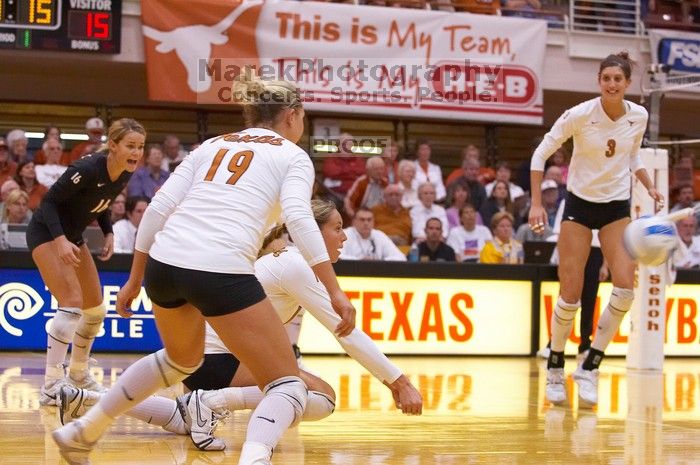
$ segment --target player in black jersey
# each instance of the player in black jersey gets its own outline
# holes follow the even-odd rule
[[[88,389],[102,389],[87,370],[92,343],[99,331],[106,313],[100,281],[94,261],[82,235],[87,225],[97,220],[106,238],[100,259],[108,260],[113,252],[113,238],[109,207],[112,201],[125,187],[143,154],[146,133],[142,125],[133,119],[123,118],[113,123],[109,130],[107,144],[100,151],[83,157],[72,164],[48,191],[32,218],[27,231],[27,245],[48,289],[58,302],[58,309],[48,332],[45,383],[41,390],[40,405],[55,405],[56,395],[64,381]],[[73,342],[68,376],[66,380],[63,365],[68,347]]]

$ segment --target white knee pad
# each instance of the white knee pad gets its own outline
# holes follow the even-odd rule
[[[630,310],[633,302],[634,296],[634,290],[629,289],[614,287],[612,291],[609,303],[611,310],[623,314]]]
[[[263,392],[266,396],[278,396],[288,401],[292,406],[295,413],[295,417],[290,427],[298,424],[301,420],[307,405],[308,394],[308,390],[305,384],[301,378],[294,376],[287,376],[275,380],[264,387]]]
[[[329,396],[323,393],[316,391],[309,391],[307,404],[303,416],[303,421],[317,421],[325,418],[334,412],[335,405],[333,399]]]
[[[153,354],[156,365],[164,383],[168,387],[179,382],[195,372],[203,364],[203,355],[198,364],[192,367],[184,367],[177,364],[168,356],[166,349],[161,349]]]
[[[576,313],[580,307],[581,303],[580,300],[574,303],[568,303],[559,295],[557,303],[554,310],[554,316],[559,319],[561,323],[567,322],[571,322],[574,320]]]
[[[103,304],[82,310],[82,318],[80,319],[79,326],[77,329],[77,333],[86,340],[92,340],[96,338],[101,326],[107,312],[106,306]]]
[[[65,344],[70,344],[78,326],[81,316],[80,309],[71,307],[57,308],[55,316],[52,321],[50,330],[49,331],[49,336],[59,342]]]

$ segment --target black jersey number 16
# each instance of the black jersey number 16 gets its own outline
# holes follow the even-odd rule
[[[254,152],[250,150],[245,150],[234,154],[228,164],[228,171],[232,174],[225,183],[232,185],[236,184],[236,183],[249,167],[254,155]],[[208,171],[204,179],[206,181],[213,181],[215,175],[223,159],[229,151],[228,149],[220,149],[216,154]]]

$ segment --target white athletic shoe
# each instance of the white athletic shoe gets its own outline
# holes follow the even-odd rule
[[[578,393],[581,407],[592,407],[598,404],[598,385],[599,371],[598,369],[590,370],[584,370],[580,364],[576,371],[574,372],[573,377],[578,386]]]
[[[89,369],[87,369],[77,375],[71,372],[68,377],[68,382],[77,388],[95,392],[102,393],[108,390],[101,385],[93,376]]]
[[[86,411],[96,404],[101,397],[101,393],[81,389],[67,384],[62,386],[57,397],[58,415],[60,422],[64,425],[71,422],[84,415]]]
[[[546,399],[555,405],[560,405],[566,402],[565,377],[563,368],[551,368],[547,370],[546,393]]]
[[[94,446],[94,443],[89,443],[83,439],[82,432],[82,427],[79,421],[75,421],[68,424],[56,430],[52,434],[53,439],[59,447],[60,455],[71,465],[91,465],[89,458],[89,454]]]
[[[202,401],[203,390],[195,390],[176,399],[178,409],[184,420],[186,425],[190,432],[190,437],[197,448],[201,450],[214,451],[224,450],[226,446],[224,441],[213,436],[213,434],[220,420],[227,418],[231,412],[226,410],[218,411],[213,410]]]
[[[40,397],[39,402],[41,406],[53,406],[57,405],[57,398],[61,387],[65,385],[67,381],[65,378],[61,378],[48,381],[40,388]]]
[[[548,359],[551,351],[550,347],[545,347],[539,350],[538,350],[536,354],[538,358]]]

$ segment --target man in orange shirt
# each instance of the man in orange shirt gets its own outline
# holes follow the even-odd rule
[[[375,228],[384,232],[397,246],[409,245],[411,242],[412,224],[409,210],[401,205],[403,190],[399,184],[389,184],[384,191],[384,202],[375,206],[371,209],[374,215],[375,223]]]
[[[64,153],[61,159],[61,165],[67,166],[74,161],[79,159],[86,154],[92,153],[98,150],[102,143],[102,138],[105,134],[105,128],[104,123],[99,117],[94,117],[86,120],[86,132],[88,136],[88,140],[77,145],[71,150],[69,154]]]

